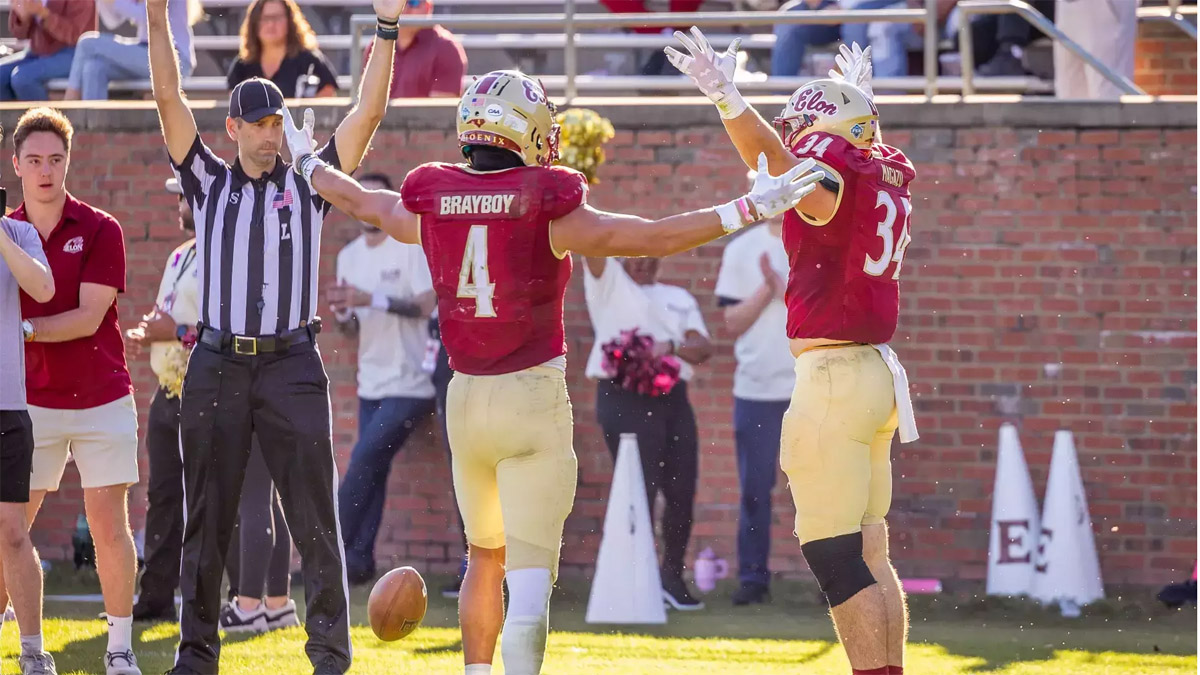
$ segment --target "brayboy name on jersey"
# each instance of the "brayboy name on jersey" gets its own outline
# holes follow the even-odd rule
[[[495,195],[463,195],[441,196],[440,201],[440,215],[477,214],[492,214],[507,213],[515,197],[513,194],[497,194]]]

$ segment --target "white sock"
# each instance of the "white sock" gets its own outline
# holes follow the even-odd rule
[[[37,654],[41,654],[44,650],[42,633],[28,636],[24,635],[20,636],[21,653],[24,655]]]
[[[115,617],[110,614],[107,617],[108,627],[108,642],[107,651],[113,653],[131,651],[132,639],[132,616],[122,617]]]
[[[465,666],[464,675],[491,675],[491,670],[492,668],[491,664],[469,664]]]
[[[502,632],[501,649],[506,675],[536,675],[540,672],[545,653],[548,631],[548,607],[552,586],[550,570],[543,568],[527,568],[508,571],[505,576],[509,592],[508,609]]]

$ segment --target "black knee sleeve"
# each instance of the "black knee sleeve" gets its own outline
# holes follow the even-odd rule
[[[802,552],[831,608],[844,603],[860,591],[872,585],[876,582],[863,557],[863,537],[861,532],[817,540],[802,544]]]

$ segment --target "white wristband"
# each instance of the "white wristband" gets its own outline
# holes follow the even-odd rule
[[[735,89],[718,101],[714,101],[722,119],[733,119],[741,115],[746,110],[748,106],[740,93]]]
[[[312,187],[311,177],[318,166],[328,166],[322,159],[315,154],[310,153],[302,156],[296,161],[295,168],[297,172],[303,177],[310,187]]]
[[[389,307],[389,298],[385,293],[378,291],[373,293],[371,299],[370,307],[378,310],[387,311]]]
[[[757,222],[753,206],[747,196],[716,206],[715,210],[721,221],[722,226],[727,234],[735,232],[748,225]]]

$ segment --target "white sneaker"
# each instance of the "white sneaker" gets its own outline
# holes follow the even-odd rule
[[[131,650],[120,652],[106,652],[105,659],[106,675],[142,675],[142,672],[138,666],[136,658]]]
[[[268,622],[265,605],[261,604],[253,610],[247,611],[242,611],[236,602],[226,602],[221,608],[219,616],[219,627],[229,633],[260,633],[268,630]]]
[[[55,663],[51,655],[43,651],[37,654],[22,654],[18,659],[21,675],[57,675]]]
[[[273,630],[283,628],[300,626],[297,613],[297,607],[294,600],[289,599],[287,603],[283,607],[276,609],[265,608],[267,623],[267,630]]]

